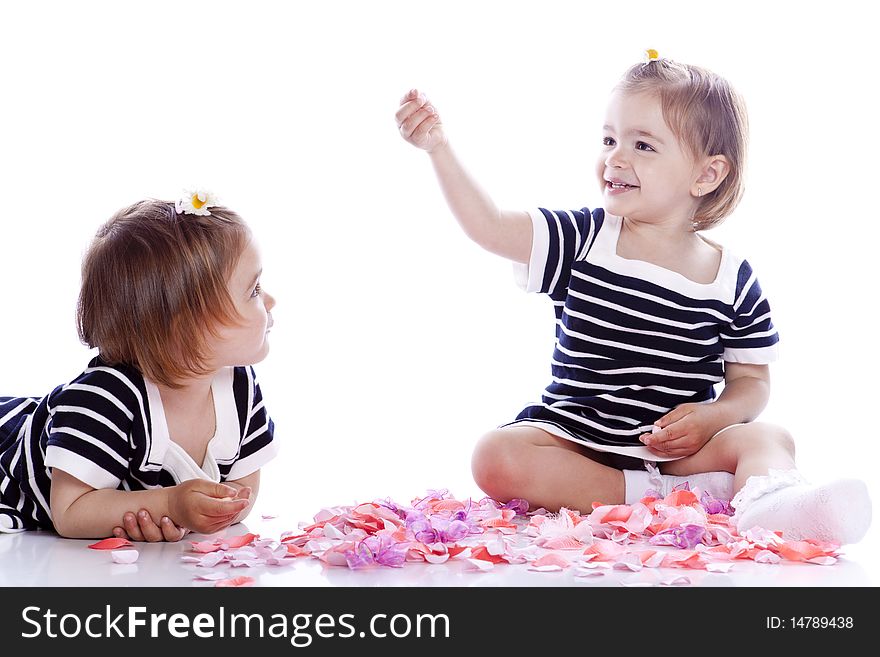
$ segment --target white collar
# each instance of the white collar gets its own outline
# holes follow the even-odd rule
[[[234,367],[225,367],[218,371],[211,383],[216,425],[215,433],[206,447],[204,462],[200,467],[181,446],[171,440],[159,389],[154,382],[144,377],[151,423],[150,450],[148,461],[152,464],[156,464],[170,473],[177,483],[197,478],[220,481],[218,463],[230,463],[237,457],[240,440],[240,430],[233,390]]]

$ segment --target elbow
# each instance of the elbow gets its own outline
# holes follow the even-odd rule
[[[64,538],[78,539],[87,538],[94,538],[87,534],[76,522],[72,522],[71,514],[52,509],[51,512],[53,525],[55,530],[58,535]]]
[[[66,538],[79,538],[68,524],[63,519],[63,515],[58,516],[53,513],[53,523],[56,533],[60,536]]]

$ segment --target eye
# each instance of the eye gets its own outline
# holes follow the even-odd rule
[[[636,141],[636,150],[642,150],[650,152],[656,152],[654,148],[650,145],[645,142],[641,141]]]
[[[251,298],[255,298],[261,295],[262,291],[261,285],[258,282],[251,294]]]
[[[602,141],[603,145],[608,146],[612,146],[616,143],[612,137],[606,137],[608,136],[604,137]]]

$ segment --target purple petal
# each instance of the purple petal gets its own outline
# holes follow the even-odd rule
[[[526,500],[519,498],[514,498],[504,504],[502,508],[512,509],[519,515],[524,515],[528,512],[529,508],[529,504]]]
[[[715,498],[707,491],[702,493],[701,504],[708,514],[718,514],[733,515],[733,511],[728,501]]]
[[[365,541],[361,541],[351,550],[347,550],[344,555],[349,568],[354,569],[362,568],[374,565],[376,561],[375,555],[365,543]]]
[[[470,533],[470,526],[466,523],[459,520],[455,520],[450,523],[448,527],[442,534],[442,540],[444,543],[449,542],[454,542],[460,540],[465,537]]]
[[[691,549],[701,542],[705,534],[705,530],[702,526],[693,524],[686,524],[681,526],[662,531],[650,539],[650,543],[656,545],[668,545],[683,549]]]

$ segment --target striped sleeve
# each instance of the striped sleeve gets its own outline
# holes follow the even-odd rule
[[[748,364],[767,364],[778,359],[778,334],[771,320],[770,306],[752,269],[747,261],[743,261],[738,274],[733,309],[735,318],[721,330],[721,340],[724,350],[723,357],[724,361]]]
[[[546,293],[555,298],[565,296],[570,275],[571,266],[574,261],[583,259],[594,241],[599,227],[601,227],[603,215],[601,209],[591,213],[588,208],[572,211],[551,211],[542,208],[529,212],[533,226],[533,237],[529,264],[515,263],[514,268],[515,277],[518,285],[526,291]]]
[[[134,418],[133,385],[122,373],[108,368],[97,368],[87,372],[73,382],[59,389],[49,399],[51,419],[46,426],[47,442],[45,463],[47,467],[59,468],[95,489],[116,489],[128,473],[132,451],[129,437]]]
[[[233,386],[236,403],[239,410],[239,420],[242,431],[238,457],[225,474],[221,470],[222,480],[237,480],[256,472],[277,455],[278,448],[274,438],[274,424],[266,410],[261,390],[252,367],[236,367]]]

